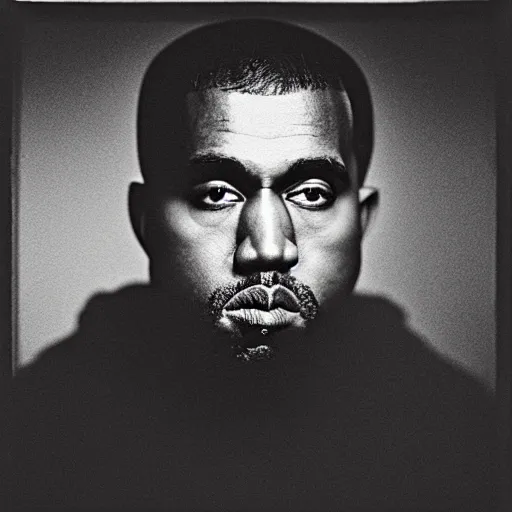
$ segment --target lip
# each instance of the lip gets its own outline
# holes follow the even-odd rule
[[[269,310],[265,310],[254,308],[240,308],[238,309],[224,310],[223,316],[238,323],[254,326],[269,327],[283,327],[292,324],[299,314],[300,313],[281,308],[274,308]]]
[[[268,312],[268,313],[275,312],[275,316],[281,316],[284,312],[296,314],[300,311],[300,305],[298,300],[294,293],[282,285],[275,285],[271,287],[267,287],[262,285],[253,285],[239,292],[235,295],[225,304],[224,309],[227,312],[242,311],[247,310],[251,311]]]

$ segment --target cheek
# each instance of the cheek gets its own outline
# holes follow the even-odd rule
[[[188,285],[203,293],[207,290],[213,290],[217,284],[226,280],[227,275],[231,272],[236,232],[235,212],[229,211],[223,211],[216,215],[203,215],[196,210],[192,210],[186,202],[179,200],[169,200],[159,205],[155,210],[151,250],[152,261],[154,271],[158,273],[157,279],[185,279]]]
[[[299,261],[294,271],[295,275],[311,287],[320,303],[338,293],[347,293],[351,291],[359,274],[361,233],[357,201],[347,200],[330,210],[315,212],[316,218],[312,215],[294,219],[295,232],[299,255]]]

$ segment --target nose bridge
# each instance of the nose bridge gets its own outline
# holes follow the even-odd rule
[[[240,264],[256,265],[270,269],[294,265],[297,261],[297,253],[295,245],[293,225],[287,209],[281,197],[269,188],[262,188],[246,202],[242,211],[239,227],[239,237],[240,243],[237,256]]]
[[[280,247],[283,243],[284,239],[291,236],[292,232],[291,220],[288,212],[281,198],[271,188],[262,188],[258,192],[246,205],[245,214],[246,229],[256,249],[271,249],[272,246]]]

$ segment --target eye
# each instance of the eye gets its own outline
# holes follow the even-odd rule
[[[321,209],[330,206],[334,201],[335,197],[335,193],[331,186],[325,182],[320,180],[309,180],[288,190],[285,194],[285,199],[301,207],[308,209]]]
[[[216,210],[232,206],[236,203],[244,201],[244,197],[232,187],[224,182],[214,181],[209,183],[201,184],[194,188],[193,201],[197,207],[205,209]]]

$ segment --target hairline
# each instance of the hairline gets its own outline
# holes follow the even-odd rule
[[[365,78],[357,64],[341,47],[312,31],[289,24],[267,20],[239,20],[203,26],[189,32],[166,47],[153,61],[145,75],[139,102],[139,114],[151,112],[158,117],[161,103],[154,100],[167,95],[166,103],[184,104],[187,94],[210,90],[263,96],[286,95],[306,90],[314,91],[331,90],[341,92],[343,108],[349,120],[350,130],[343,130],[349,134],[350,142],[348,148],[354,155],[358,164],[358,182],[362,183],[367,172],[373,145],[373,118],[371,98]],[[288,50],[292,47],[292,55],[307,56],[304,63],[313,56],[313,67],[305,70],[305,75],[293,77],[294,64],[273,67],[274,54],[268,53],[265,42],[263,52],[253,54],[256,60],[270,56],[270,74],[257,70],[251,78],[251,69],[248,75],[237,74],[237,63],[229,58],[223,60],[222,53],[216,53],[219,34],[238,34],[251,39],[244,30],[249,26],[249,32],[254,38],[254,29],[260,26],[273,37],[277,34],[277,47],[284,33],[303,35],[308,44],[299,43],[298,53],[294,53],[294,47],[284,45]],[[170,137],[164,136],[174,117],[156,124],[144,122],[145,116],[137,119],[140,164],[148,163],[141,170],[145,179],[158,174],[158,167],[151,170],[152,154],[158,161],[159,147],[180,151],[187,145],[180,135],[180,126],[187,127],[186,116],[184,111],[175,118],[175,128],[168,132]],[[213,41],[213,45],[206,45],[208,55],[221,56],[219,61],[206,59],[204,41]],[[141,136],[142,132],[152,133],[153,127],[161,126],[160,136]],[[193,68],[195,73],[181,75],[171,71],[179,69],[188,70]],[[195,63],[185,58],[199,51],[199,58]],[[314,57],[317,48],[324,48],[317,62]],[[233,75],[229,75],[232,62],[235,66]],[[183,107],[175,106],[174,111],[178,113]],[[251,54],[243,53],[240,58],[245,59]],[[286,50],[282,55],[286,61],[287,55]],[[165,94],[166,83],[170,87]],[[156,95],[147,94],[156,90]]]

